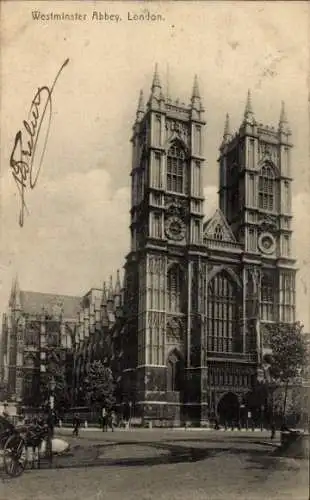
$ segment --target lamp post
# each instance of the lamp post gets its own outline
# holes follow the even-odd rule
[[[56,382],[54,376],[52,375],[49,381],[49,396],[48,413],[47,417],[48,435],[46,441],[46,454],[51,464],[52,460],[52,440],[54,432],[54,417],[53,413],[54,405],[54,391],[56,386]]]
[[[54,395],[55,388],[56,386],[56,382],[54,377],[53,374],[50,380],[49,387],[49,406],[51,411],[53,411],[54,407],[55,400]]]
[[[129,401],[129,427],[131,427],[132,410],[132,401]]]
[[[239,408],[239,426],[240,424],[243,429],[244,426],[244,415],[245,405],[242,403]]]

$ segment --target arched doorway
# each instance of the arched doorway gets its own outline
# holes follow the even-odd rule
[[[219,419],[221,424],[225,424],[225,422],[230,425],[234,422],[236,424],[239,420],[239,403],[237,395],[231,392],[224,395],[220,400],[217,407],[217,411]]]

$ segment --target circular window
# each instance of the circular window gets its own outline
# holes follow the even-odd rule
[[[181,220],[176,217],[172,217],[167,220],[166,225],[166,233],[169,238],[176,240],[181,240],[184,238],[185,232],[185,228],[184,224]]]
[[[262,253],[268,254],[272,254],[275,250],[275,242],[274,238],[271,234],[267,233],[264,233],[260,235],[258,243],[259,244],[259,248]]]

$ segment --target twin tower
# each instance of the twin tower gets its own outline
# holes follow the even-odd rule
[[[212,218],[204,222],[202,169],[204,162],[205,119],[203,105],[196,76],[189,106],[165,97],[156,66],[148,101],[146,105],[141,91],[132,137],[131,202],[131,249],[126,259],[125,280],[126,327],[122,335],[123,361],[122,394],[132,403],[135,415],[147,419],[180,423],[185,419],[204,424],[211,414],[218,413],[222,418],[229,407],[238,409],[252,388],[253,379],[268,345],[268,326],[278,322],[293,322],[295,318],[295,262],[291,255],[291,136],[283,103],[278,128],[264,126],[256,122],[249,92],[242,123],[237,133],[232,135],[227,115],[219,158],[219,206]]]

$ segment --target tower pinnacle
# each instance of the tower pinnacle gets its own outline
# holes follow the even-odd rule
[[[198,79],[197,75],[195,75],[194,80],[192,92],[191,101],[191,108],[199,113],[199,112],[203,111],[202,106],[199,88]]]
[[[254,119],[254,115],[252,105],[252,99],[251,92],[252,91],[248,90],[247,99],[244,114],[244,122],[245,122],[253,124],[255,120]]]
[[[231,137],[230,122],[229,114],[227,113],[226,115],[224,128],[223,139],[223,143],[228,142],[228,141]]]
[[[279,130],[282,131],[289,131],[288,121],[287,118],[284,101],[282,101],[281,104],[281,109],[279,123]]]
[[[108,293],[108,300],[112,300],[113,302],[113,283],[112,276],[110,276],[110,279]]]
[[[9,305],[10,307],[14,307],[17,310],[21,308],[20,297],[20,291],[19,282],[17,274],[16,274],[12,283]]]
[[[160,89],[162,88],[161,85],[158,70],[158,65],[156,62],[155,67],[153,79],[152,85],[151,89],[153,94],[156,90],[156,89]]]
[[[116,280],[115,289],[114,291],[115,295],[120,295],[121,291],[121,285],[120,276],[120,272],[121,271],[117,270],[117,276]]]
[[[102,306],[106,305],[107,301],[107,297],[106,284],[107,283],[103,282],[103,290],[101,304]]]
[[[195,75],[194,80],[192,95],[192,99],[196,98],[199,99],[200,99],[200,94],[199,90],[198,79],[197,75]]]
[[[143,91],[141,89],[140,91],[138,105],[137,109],[136,116],[137,121],[141,121],[142,117],[143,118],[145,110],[144,99]]]

